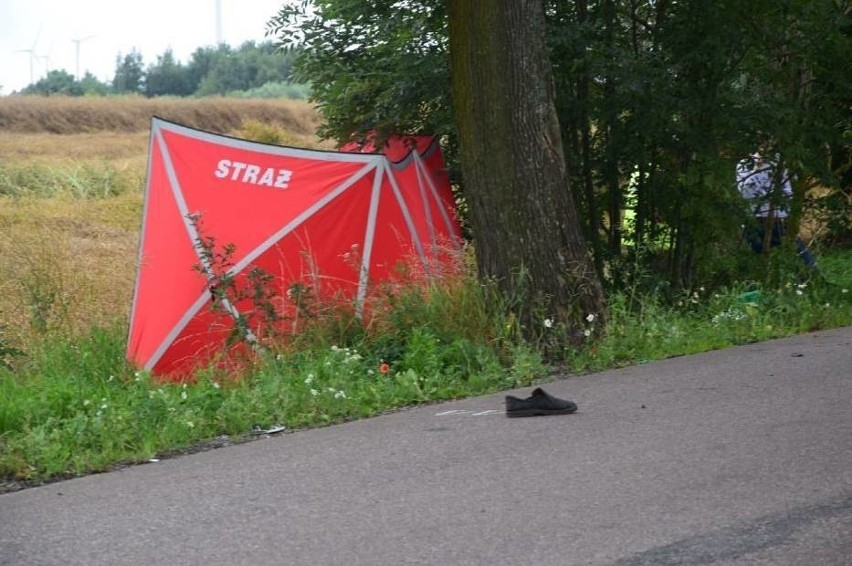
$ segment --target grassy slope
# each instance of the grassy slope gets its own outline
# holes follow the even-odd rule
[[[211,131],[252,138],[272,132],[279,141],[306,147],[322,146],[313,134],[318,118],[312,106],[304,101],[207,99],[200,100],[127,98],[0,97],[0,324],[5,325],[6,340],[23,347],[35,331],[48,330],[76,334],[96,325],[124,319],[128,315],[134,278],[151,116],[156,115]]]
[[[149,101],[142,99],[77,100],[71,99],[0,99],[0,346],[18,346],[29,354],[19,374],[0,371],[0,476],[40,479],[107,469],[116,462],[142,460],[223,434],[243,435],[254,425],[312,426],[371,414],[407,404],[471,394],[530,383],[543,370],[534,353],[511,345],[512,318],[490,320],[483,306],[482,288],[472,279],[437,297],[437,303],[395,301],[390,326],[369,341],[357,338],[358,351],[329,348],[343,342],[326,332],[296,356],[264,361],[249,379],[220,387],[221,376],[205,375],[198,387],[154,386],[123,362],[124,335],[134,277],[150,114],[155,113],[210,130],[256,138],[270,133],[261,126],[267,119],[285,129],[291,107],[270,119],[250,105],[222,108],[240,101]],[[683,309],[668,308],[651,298],[640,297],[641,310],[627,310],[625,297],[611,297],[611,323],[605,330],[590,322],[588,331],[596,339],[583,348],[565,352],[571,369],[585,371],[822,328],[852,324],[852,306],[842,288],[852,288],[852,252],[841,249],[823,258],[823,272],[839,287],[825,288],[795,280],[778,290],[768,290],[756,304],[736,299],[745,288],[685,297]],[[317,117],[304,103],[285,136],[289,143],[316,144],[309,132]],[[392,361],[389,372],[381,374],[382,360]]]

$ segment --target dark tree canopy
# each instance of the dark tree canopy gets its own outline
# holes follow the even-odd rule
[[[134,51],[122,57],[120,53],[116,61],[116,70],[112,85],[114,92],[121,93],[140,93],[144,85],[144,68],[142,55],[137,51]]]
[[[852,50],[850,3],[833,0],[718,0],[660,0],[653,2],[618,0],[546,1],[546,40],[555,86],[555,99],[566,166],[585,239],[590,245],[597,271],[611,287],[644,282],[674,292],[700,284],[726,284],[743,269],[739,228],[746,210],[734,186],[734,165],[765,139],[796,177],[793,224],[801,214],[820,215],[827,229],[819,234],[826,240],[850,241],[849,201],[852,196],[852,112],[852,79],[846,62]],[[285,6],[269,25],[281,46],[303,50],[293,67],[299,80],[312,82],[314,96],[327,121],[323,134],[338,139],[372,129],[446,134],[452,160],[458,138],[450,97],[446,2],[439,0],[320,0]]]
[[[135,51],[117,57],[115,72],[111,84],[101,83],[91,73],[78,80],[64,70],[50,71],[47,76],[22,90],[22,94],[37,94],[46,95],[59,94],[72,96],[118,94],[128,93],[149,96],[235,96],[307,98],[309,85],[296,85],[291,82],[291,67],[298,52],[294,51],[283,56],[270,40],[259,43],[248,41],[236,48],[224,44],[214,47],[202,47],[195,50],[186,63],[178,61],[170,49],[157,57],[155,62],[146,66],[140,53]]]
[[[441,135],[453,131],[447,47],[447,26],[445,4],[442,0],[417,0],[403,3],[385,0],[319,0],[285,4],[269,24],[268,32],[278,38],[279,46],[290,52],[297,49],[306,53],[298,58],[293,69],[295,81],[312,83],[313,98],[317,101],[326,121],[321,133],[328,137],[341,140],[373,130],[384,131],[425,132]]]

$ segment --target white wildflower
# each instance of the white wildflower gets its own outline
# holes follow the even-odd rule
[[[585,337],[590,337],[592,332],[590,329],[585,329],[583,333]]]
[[[186,424],[187,427],[191,429],[194,428],[195,425],[194,424],[192,421],[187,421]]]
[[[218,382],[214,381],[212,382],[211,383],[214,389],[220,389],[220,385]]]
[[[734,308],[730,308],[716,315],[712,319],[712,323],[717,324],[727,319],[736,321],[746,318],[746,313]]]
[[[800,289],[796,289],[795,293],[799,296],[803,295],[803,291]]]
[[[304,381],[305,384],[308,385],[312,383],[315,377],[313,373],[309,373],[305,380]]]
[[[347,398],[347,397],[344,391],[340,390],[334,393],[334,397],[335,399],[339,399],[343,398],[343,399]]]
[[[186,391],[182,391],[181,394],[181,399],[185,400],[186,398],[187,400],[187,393]]]
[[[591,323],[595,321],[596,317],[597,316],[593,313],[589,313],[585,318],[587,322]]]
[[[317,396],[319,393],[319,391],[315,389],[311,388],[313,389],[310,389],[310,392],[312,396]]]
[[[543,322],[545,328],[552,328],[553,326],[553,319],[549,318],[545,318]]]

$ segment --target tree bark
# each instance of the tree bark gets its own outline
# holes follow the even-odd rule
[[[555,318],[577,332],[588,314],[603,315],[605,306],[602,289],[583,237],[566,171],[558,121],[554,104],[553,79],[544,41],[545,29],[544,10],[542,0],[449,0],[449,28],[452,90],[460,145],[465,192],[473,226],[480,277],[495,281],[504,297],[522,301],[523,311],[519,313],[528,331],[543,322],[535,317]]]

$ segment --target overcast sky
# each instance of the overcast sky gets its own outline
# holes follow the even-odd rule
[[[76,74],[78,60],[75,39],[79,39],[79,70],[81,75],[88,70],[100,80],[110,82],[114,74],[118,54],[126,55],[135,49],[141,53],[145,66],[156,62],[156,57],[171,48],[178,60],[186,64],[191,53],[199,47],[216,45],[217,35],[216,0],[0,0],[0,94],[6,95],[30,85],[31,58],[29,53],[18,50],[34,49],[35,57],[32,61],[32,73],[35,81],[46,74],[45,68],[52,70],[65,69],[72,75]],[[221,29],[223,42],[235,47],[247,40],[264,41],[267,22],[287,0],[217,0],[221,7]]]

